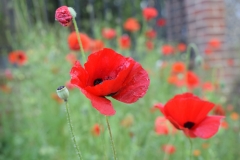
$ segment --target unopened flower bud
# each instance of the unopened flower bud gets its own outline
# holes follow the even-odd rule
[[[203,62],[203,60],[202,56],[198,55],[197,55],[195,59],[195,63],[199,66],[201,66]]]
[[[68,89],[64,86],[59,86],[61,87],[58,87],[56,91],[58,96],[65,101],[67,101],[69,94],[69,93]]]
[[[69,26],[72,22],[72,19],[73,17],[69,10],[69,7],[65,6],[62,6],[58,8],[55,13],[55,20],[57,20],[61,25],[65,27]]]

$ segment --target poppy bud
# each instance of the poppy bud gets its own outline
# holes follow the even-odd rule
[[[58,96],[65,101],[67,101],[69,94],[69,93],[68,89],[64,86],[59,86],[61,87],[58,87],[56,91]]]
[[[72,12],[72,9],[75,13],[75,17],[76,16],[76,12],[71,8],[66,6],[62,6],[58,8],[55,13],[55,20],[57,20],[62,26],[66,27],[70,25],[72,21],[73,16],[74,17],[71,12]]]
[[[197,55],[195,59],[195,63],[199,66],[201,66],[203,62],[203,60],[202,56],[198,55]]]

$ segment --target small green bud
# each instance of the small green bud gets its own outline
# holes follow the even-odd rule
[[[73,8],[72,7],[68,7],[68,9],[72,17],[75,18],[77,14]]]
[[[64,86],[59,86],[61,87],[58,87],[56,91],[58,96],[65,101],[67,101],[69,94],[69,93],[68,89]]]

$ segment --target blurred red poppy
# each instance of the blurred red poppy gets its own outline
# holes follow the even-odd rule
[[[214,105],[213,103],[206,101],[202,100],[196,96],[191,93],[183,93],[185,94],[181,94],[177,95],[171,99],[166,103],[164,107],[159,106],[161,111],[164,115],[177,129],[182,130],[185,134],[185,135],[190,137],[193,138],[197,137],[201,138],[206,139],[210,138],[216,134],[220,126],[220,120],[225,117],[221,116],[209,116],[207,115],[210,110],[213,109]]]
[[[211,48],[207,47],[208,48],[205,48],[204,52],[206,52],[204,53],[208,55],[213,53],[213,50]]]
[[[110,28],[103,28],[102,33],[102,35],[104,38],[109,40],[115,38],[116,36],[116,31],[114,29]]]
[[[212,38],[208,43],[209,46],[215,49],[216,49],[220,48],[221,44],[220,40],[216,38]]]
[[[145,44],[146,44],[146,48],[149,50],[153,50],[154,48],[154,43],[152,41],[148,40]]]
[[[223,107],[219,105],[216,105],[213,109],[213,113],[216,115],[225,116],[225,111]]]
[[[91,45],[91,49],[90,47],[91,52],[93,52],[103,49],[104,47],[105,46],[103,41],[101,40],[92,40]]]
[[[12,80],[13,79],[13,75],[11,70],[10,69],[6,69],[4,72],[5,78],[8,80]]]
[[[77,55],[74,53],[70,53],[66,55],[66,60],[72,64],[72,66],[75,62],[76,60],[77,62]]]
[[[174,53],[174,48],[170,45],[163,45],[161,49],[163,55],[169,55]]]
[[[76,32],[72,32],[68,37],[68,41],[69,49],[76,51],[79,51],[80,49],[79,43],[77,38],[77,34]],[[91,38],[90,37],[89,38],[87,34],[83,33],[79,33],[81,42],[83,47],[84,52],[85,51],[89,51],[91,42]]]
[[[198,86],[200,82],[198,81],[200,81],[198,76],[192,71],[188,71],[186,74],[186,84],[188,87],[188,88],[192,89],[196,87],[198,87]]]
[[[114,115],[115,111],[110,100],[107,99],[106,96],[110,96],[115,99],[125,103],[133,103],[145,95],[149,85],[150,81],[147,73],[138,62],[134,61],[131,57],[127,58],[117,53],[113,49],[104,48],[104,49],[89,55],[88,60],[85,64],[83,69],[81,63],[77,61],[70,71],[71,79],[71,83],[77,86],[86,97],[91,100],[93,107],[98,110],[101,114],[108,115]]]
[[[169,123],[165,117],[162,117],[160,116],[156,118],[155,123],[155,133],[158,135],[165,135],[172,134],[176,133],[177,129],[176,131],[175,127],[172,126],[172,124],[169,124]],[[158,104],[157,106],[157,110],[159,108]]]
[[[129,49],[131,46],[131,40],[129,36],[125,34],[126,35],[121,36],[119,40],[119,42],[120,48],[125,49]]]
[[[214,91],[214,85],[210,82],[204,82],[202,85],[203,92],[204,91],[210,91],[208,92]]]
[[[168,144],[166,144],[162,146],[162,150],[166,153],[169,154],[171,154],[175,153],[176,149],[174,145]]]
[[[151,29],[149,30],[147,30],[145,34],[147,38],[152,39],[154,39],[155,38],[157,34],[155,30]]]
[[[138,31],[140,29],[140,25],[138,21],[136,20],[138,19],[132,18],[128,18],[125,22],[123,27],[124,27],[125,30],[132,32]]]
[[[185,52],[187,48],[186,44],[182,43],[179,43],[177,46],[177,50],[180,52]]]
[[[162,27],[166,25],[166,19],[162,18],[161,18],[157,20],[157,25],[160,27]]]
[[[91,130],[91,133],[95,136],[99,136],[103,129],[101,125],[97,124],[94,124],[94,125]]]
[[[8,58],[9,62],[13,64],[18,64],[16,65],[21,66],[25,64],[26,64],[28,58],[27,57],[24,51],[19,50],[15,50],[15,51],[10,52],[8,56]]]
[[[158,12],[155,8],[151,7],[146,7],[148,8],[144,8],[143,11],[143,17],[146,18],[144,19],[148,21],[156,17],[157,17],[158,13]]]
[[[69,11],[68,7],[66,6],[62,6],[58,8],[55,12],[55,20],[57,20],[61,25],[65,27],[69,26],[72,22],[72,16],[70,12]]]
[[[173,62],[172,68],[172,72],[175,73],[183,73],[184,72],[186,68],[185,63],[181,62],[175,62],[174,64]]]

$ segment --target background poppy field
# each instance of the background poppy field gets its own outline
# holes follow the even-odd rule
[[[164,159],[162,160],[189,159],[191,154],[193,160],[239,160],[240,133],[239,110],[236,101],[228,101],[228,96],[221,92],[222,86],[218,81],[216,69],[209,67],[204,59],[204,55],[216,49],[221,45],[218,39],[212,39],[209,43],[208,52],[198,53],[195,57],[191,57],[191,49],[197,49],[194,43],[168,42],[163,36],[166,29],[167,20],[162,17],[157,17],[159,10],[149,11],[139,8],[136,11],[137,17],[126,15],[120,25],[113,25],[112,21],[103,22],[99,21],[92,26],[94,37],[86,27],[79,28],[81,33],[80,37],[87,56],[105,47],[113,49],[124,56],[130,56],[140,63],[150,76],[150,85],[146,95],[134,104],[125,104],[110,98],[116,111],[115,115],[109,118],[118,159],[129,160]],[[21,13],[18,9],[21,22],[17,32],[11,33],[6,30],[7,39],[10,43],[11,50],[3,50],[4,63],[0,77],[0,160],[13,160],[18,159],[25,160],[46,159],[55,160],[78,159],[69,132],[64,103],[56,94],[56,89],[63,84],[67,87],[70,93],[68,101],[74,132],[84,160],[104,160],[113,159],[113,155],[104,115],[102,115],[93,108],[90,102],[79,90],[70,84],[70,70],[75,61],[79,60],[84,63],[76,39],[76,34],[71,26],[68,28],[62,27],[57,21],[50,25],[45,25],[44,21],[36,20],[29,30],[24,24],[27,12]],[[174,128],[155,105],[159,103],[165,104],[170,99],[176,95],[185,92],[191,92],[203,99],[210,101],[216,104],[211,114],[225,116],[218,133],[213,137],[206,140],[198,138],[192,139],[193,148],[190,154],[190,142],[183,132]],[[85,19],[84,25],[91,23]],[[113,19],[119,16],[113,15]],[[54,11],[51,16],[54,17]]]

